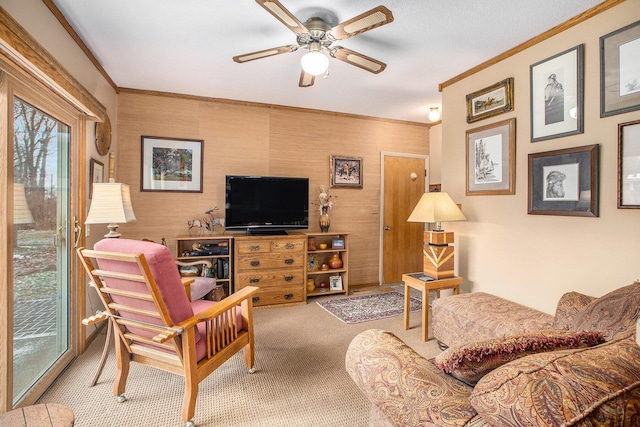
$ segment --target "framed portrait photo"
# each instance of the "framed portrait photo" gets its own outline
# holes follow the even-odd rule
[[[610,116],[640,109],[640,20],[606,35],[600,37],[600,63],[601,117]]]
[[[141,191],[193,192],[203,192],[202,186],[203,182],[203,140],[194,140],[147,136],[141,136]]]
[[[586,146],[529,154],[528,159],[528,214],[598,217],[598,188],[599,144]]]
[[[94,159],[90,159],[90,176],[89,199],[92,199],[93,187],[93,183],[104,183],[104,164]]]
[[[514,88],[514,79],[511,77],[502,81],[476,92],[466,95],[467,109],[467,123],[471,123],[480,120],[510,111],[514,109],[513,101],[514,97],[513,86]]]
[[[333,291],[339,291],[343,290],[343,288],[342,277],[338,275],[339,276],[330,276],[329,278],[330,290]]]
[[[502,195],[515,194],[515,180],[516,118],[499,122],[466,131],[466,195]]]
[[[584,129],[584,45],[581,44],[530,66],[531,130],[531,141],[534,142],[576,134],[583,133]]]
[[[331,187],[352,187],[363,188],[363,159],[360,157],[354,157],[331,155],[330,158]]]
[[[617,203],[618,208],[640,209],[640,120],[618,124],[618,167],[617,171],[618,175],[617,184],[618,188]]]

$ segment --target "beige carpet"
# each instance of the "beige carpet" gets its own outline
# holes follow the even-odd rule
[[[352,338],[360,332],[372,328],[390,330],[425,357],[434,357],[439,351],[433,339],[426,343],[421,341],[420,311],[411,313],[411,330],[404,331],[402,316],[355,324],[344,324],[314,303],[319,299],[313,298],[305,306],[255,310],[256,362],[258,372],[252,375],[247,373],[241,352],[232,358],[200,384],[194,422],[199,426],[281,426],[285,427],[320,426],[363,427],[367,425],[370,405],[343,368],[345,352]],[[112,385],[115,369],[115,357],[112,349],[100,381],[90,389],[89,384],[95,372],[104,341],[104,335],[91,345],[89,350],[74,362],[42,398],[39,403],[57,402],[70,406],[76,415],[76,427],[119,426],[183,426],[180,415],[184,382],[181,377],[135,364],[131,367],[126,394],[128,401],[118,404],[112,394]]]

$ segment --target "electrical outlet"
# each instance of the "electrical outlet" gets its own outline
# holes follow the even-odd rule
[[[380,213],[379,206],[375,205],[373,206],[372,207],[372,214],[378,214]]]

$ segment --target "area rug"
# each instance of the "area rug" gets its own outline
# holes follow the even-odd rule
[[[353,297],[333,299],[324,301],[319,301],[316,303],[343,322],[349,324],[360,323],[385,318],[402,315],[404,311],[404,294],[394,291]],[[420,310],[422,305],[419,299],[411,297],[411,311],[415,311]]]

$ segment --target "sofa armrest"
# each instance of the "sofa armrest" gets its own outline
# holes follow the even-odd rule
[[[362,332],[353,339],[347,351],[345,363],[347,372],[374,406],[386,419],[388,425],[397,426],[417,425],[424,426],[444,426],[462,425],[475,416],[476,412],[468,401],[472,391],[471,387],[445,374],[432,363],[421,356],[391,333],[373,329]],[[450,416],[455,413],[455,418]]]
[[[556,309],[553,328],[556,329],[570,329],[577,314],[593,301],[597,299],[597,298],[573,291],[574,292],[568,292],[563,295],[558,302]]]

